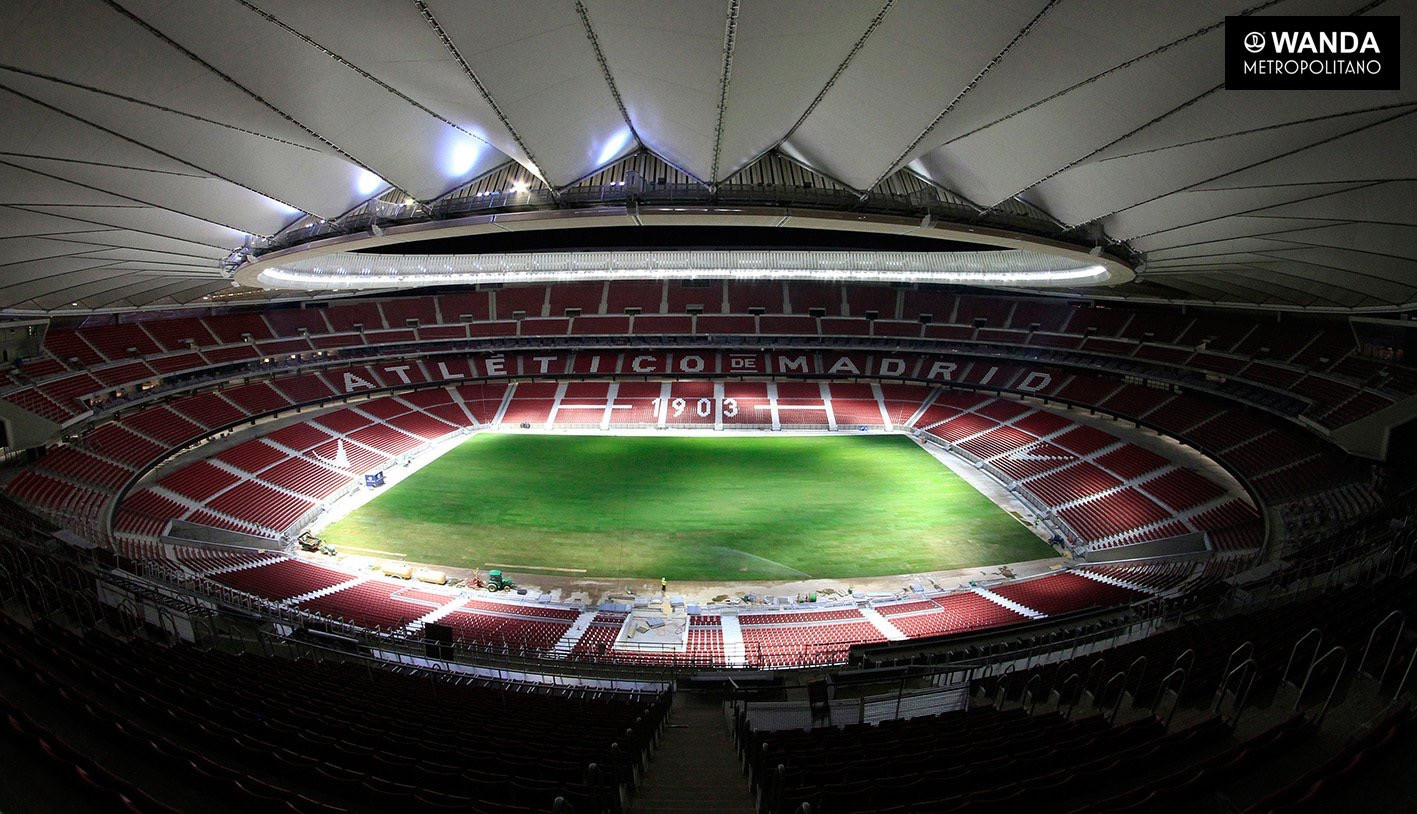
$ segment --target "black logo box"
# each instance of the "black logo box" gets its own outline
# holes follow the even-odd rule
[[[1396,16],[1227,16],[1224,28],[1225,84],[1226,90],[1398,90],[1400,86],[1400,18]],[[1372,33],[1379,52],[1362,51],[1351,53],[1275,52],[1273,35],[1277,33],[1310,34],[1317,44],[1321,34],[1332,34],[1336,32],[1352,32],[1361,46]],[[1261,61],[1270,63],[1263,72],[1248,70]]]

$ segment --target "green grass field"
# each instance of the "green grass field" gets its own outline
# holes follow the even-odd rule
[[[777,580],[888,575],[1019,561],[1051,556],[1054,551],[1011,516],[903,436],[783,437],[721,437],[555,436],[478,434],[325,530],[321,537],[342,550],[360,549],[403,553],[411,561],[466,568],[500,565],[510,572],[684,580]]]

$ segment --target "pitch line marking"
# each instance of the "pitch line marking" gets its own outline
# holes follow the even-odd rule
[[[529,570],[552,571],[572,573],[586,573],[586,569],[553,567],[533,565],[521,565],[494,563],[484,563],[484,567],[488,567]]]
[[[340,548],[347,551],[364,552],[404,558],[408,555],[403,552],[396,552],[367,548],[362,548],[353,546],[343,545]]]

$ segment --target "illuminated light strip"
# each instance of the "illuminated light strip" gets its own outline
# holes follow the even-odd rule
[[[975,252],[685,251],[563,252],[468,255],[385,255],[340,253],[262,270],[256,279],[267,288],[317,290],[383,289],[455,284],[637,279],[699,279],[703,278],[811,280],[1049,286],[1096,285],[1109,283],[1112,274],[1103,264],[1085,264],[1033,251],[1014,250]]]

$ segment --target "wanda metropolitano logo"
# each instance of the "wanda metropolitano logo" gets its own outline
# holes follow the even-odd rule
[[[1393,16],[1330,17],[1326,16],[1276,17],[1226,17],[1224,35],[1227,90],[1397,90],[1400,86],[1400,18]]]

